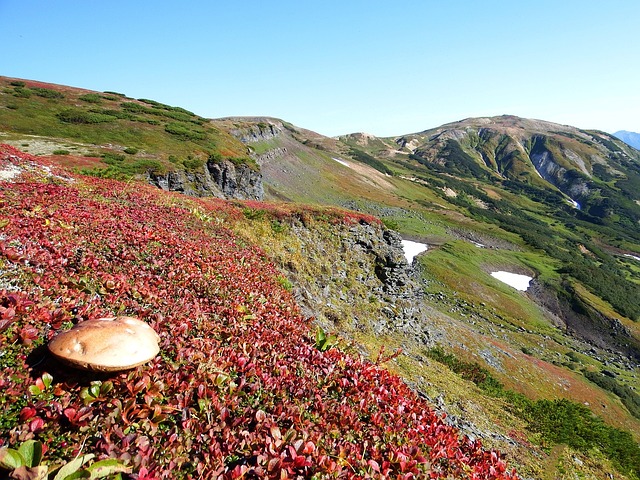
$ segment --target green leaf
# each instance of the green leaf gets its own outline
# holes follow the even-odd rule
[[[100,392],[101,382],[99,381],[93,381],[95,382],[91,382],[91,384],[89,388],[89,392],[92,397],[97,398],[100,396]]]
[[[39,465],[42,459],[42,455],[43,451],[41,442],[33,440],[29,440],[22,443],[17,451],[23,456],[25,466],[30,467],[35,467]]]
[[[113,390],[113,383],[110,381],[104,381],[100,388],[100,392],[101,396],[105,396]]]
[[[36,385],[32,385],[30,386],[29,386],[28,390],[32,395],[36,396],[41,394],[42,392],[42,390]]]
[[[22,466],[27,465],[23,457],[19,451],[9,448],[5,447],[0,449],[0,468],[7,470],[13,470]]]
[[[71,480],[83,478],[90,478],[90,474],[86,469],[82,469],[75,472],[71,474],[64,478],[64,480]]]
[[[80,397],[83,401],[86,407],[87,404],[88,405],[94,401],[95,399],[89,392],[88,387],[84,387],[80,392]]]
[[[41,378],[43,383],[45,387],[45,389],[47,389],[51,386],[53,379],[52,375],[48,373],[44,372],[46,373],[43,373]]]
[[[103,478],[116,473],[130,473],[131,469],[117,459],[107,459],[96,462],[87,468],[86,471],[90,473],[90,478],[91,480]]]
[[[83,469],[73,473],[65,478],[64,480],[72,480],[82,478],[90,478],[90,473],[85,469]]]
[[[95,457],[95,454],[86,454],[78,457],[64,465],[60,469],[56,475],[53,480],[65,480],[72,474],[76,473],[81,468],[83,464]]]

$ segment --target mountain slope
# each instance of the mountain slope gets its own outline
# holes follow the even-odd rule
[[[640,213],[637,203],[640,199],[640,154],[617,139],[603,132],[587,131],[543,121],[523,119],[511,116],[489,118],[468,119],[419,133],[394,138],[393,142],[399,151],[407,153],[413,162],[433,171],[496,183],[505,180],[512,181],[561,192],[567,200],[588,214],[605,222],[628,222],[621,225],[637,230]],[[375,153],[390,156],[399,154],[396,149],[375,147]]]
[[[550,430],[590,428],[606,433],[611,426],[635,433],[640,432],[640,398],[634,390],[639,373],[640,329],[637,319],[640,277],[635,151],[602,132],[587,132],[546,122],[507,116],[484,119],[469,119],[411,135],[384,139],[361,133],[331,139],[274,118],[229,118],[206,121],[207,129],[234,145],[237,157],[228,156],[233,165],[249,164],[263,176],[265,198],[288,204],[237,203],[244,218],[228,224],[246,244],[259,244],[284,272],[279,282],[291,290],[300,306],[321,325],[375,359],[381,346],[405,351],[388,365],[406,379],[415,391],[448,414],[448,423],[512,456],[526,477],[544,478],[562,470],[599,478],[614,467],[609,439],[596,446],[584,436],[554,438],[536,410],[540,408],[567,422]],[[310,209],[299,203],[342,206],[376,215],[404,237],[429,244],[410,268],[400,260],[398,236],[364,216],[353,225],[336,220],[353,215],[326,209]],[[104,161],[71,153],[48,157],[99,176]],[[518,292],[490,275],[501,269],[534,277],[527,292]],[[171,188],[170,181],[142,168],[132,178]],[[205,222],[230,222],[199,204],[192,215]],[[45,138],[60,148],[73,144],[81,154],[97,147],[57,137]],[[7,128],[2,137],[17,145],[38,143]],[[14,99],[17,87],[9,83],[0,99]],[[54,101],[38,103],[39,112],[60,108]],[[187,192],[188,178],[173,184],[188,193],[206,193],[194,188]],[[591,411],[606,422],[607,427],[590,423]],[[585,424],[580,427],[563,416],[568,412]],[[630,462],[614,468],[629,475]],[[154,133],[167,137],[176,137],[161,127]],[[203,146],[187,142],[188,146],[198,153]],[[0,122],[10,109],[0,110]],[[190,172],[184,163],[176,171]],[[471,377],[464,369],[482,373]],[[478,378],[491,380],[477,385]]]
[[[304,478],[332,476],[350,478],[404,476],[514,478],[497,452],[482,450],[480,443],[462,437],[399,379],[375,364],[311,338],[308,319],[301,317],[278,272],[259,249],[240,240],[226,228],[245,217],[239,207],[221,201],[188,199],[153,188],[78,176],[4,145],[0,145],[0,223],[2,230],[0,269],[12,275],[1,279],[0,298],[1,391],[0,446],[13,445],[35,438],[46,441],[51,456],[70,460],[82,450],[129,463],[136,475],[146,478]],[[74,371],[59,364],[45,353],[42,344],[75,322],[111,315],[136,315],[150,324],[161,336],[161,355],[130,372],[104,374]],[[343,211],[306,209],[305,214],[335,222],[376,223],[372,218]],[[287,223],[287,209],[277,212],[281,221]]]
[[[464,140],[439,156],[416,157],[420,142],[402,146],[409,136],[384,140],[360,133],[333,139],[287,138],[289,154],[294,151],[291,142],[298,140],[298,149],[308,149],[314,143],[320,146],[287,164],[289,177],[264,170],[266,185],[287,191],[303,177],[305,187],[293,189],[297,200],[345,205],[375,214],[408,237],[428,242],[430,249],[417,260],[425,286],[427,310],[421,314],[429,335],[466,359],[486,366],[511,387],[535,398],[566,398],[589,403],[594,411],[616,424],[637,432],[638,420],[625,408],[614,407],[601,388],[607,382],[599,380],[610,373],[628,390],[637,382],[640,329],[638,325],[638,267],[635,259],[640,249],[634,191],[624,182],[632,182],[637,162],[632,150],[600,132],[586,132],[545,122],[502,117],[496,119],[467,120],[463,134],[459,125],[441,127],[441,137]],[[494,148],[493,158],[507,166],[505,159],[518,145],[522,175],[514,175],[514,168],[497,171],[480,160],[483,155],[464,144],[474,122],[505,134],[505,149]],[[610,215],[598,217],[577,208],[560,188],[575,186],[574,177],[592,188],[581,197],[586,206],[600,201],[598,195],[609,195]],[[409,340],[414,333],[400,329],[384,336],[385,342],[402,346],[410,358],[423,359],[402,372],[405,377],[420,376],[425,354]],[[536,277],[525,296],[500,285],[488,274],[499,269]],[[523,144],[537,137],[541,143],[532,152],[547,157],[547,172],[556,167],[557,186],[541,177]],[[357,185],[360,168],[383,175],[386,185],[372,183],[364,195]],[[266,157],[282,136],[280,132],[267,142],[251,137]],[[333,306],[341,304],[339,295],[322,300]],[[484,152],[497,135],[485,133]],[[355,337],[370,343],[372,334],[350,333]],[[604,183],[604,172],[616,170],[616,178]],[[304,161],[313,153],[318,159],[311,169]],[[314,280],[299,286],[313,292]],[[337,182],[324,169],[341,173]],[[314,313],[323,319],[321,304]],[[343,332],[349,329],[342,322],[337,328]],[[293,272],[291,277],[301,282],[299,273]],[[339,318],[355,316],[347,310]],[[340,187],[341,197],[332,194]],[[335,166],[336,157],[345,162]]]
[[[256,166],[246,154],[246,148],[230,134],[213,126],[210,121],[184,109],[170,106],[148,99],[133,99],[117,92],[98,92],[33,81],[0,77],[0,124],[1,140],[35,154],[55,155],[65,165],[80,168],[86,173],[107,178],[126,179],[140,177],[166,189],[177,190],[187,194],[223,196],[234,198],[262,198],[261,182]]]

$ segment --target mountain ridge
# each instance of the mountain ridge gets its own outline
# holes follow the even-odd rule
[[[375,357],[376,346],[399,347],[406,351],[392,366],[412,385],[464,425],[466,408],[477,412],[481,423],[490,417],[488,412],[479,413],[477,403],[488,403],[453,374],[439,373],[432,364],[432,341],[464,362],[481,365],[508,388],[534,399],[547,398],[584,402],[609,423],[636,433],[632,388],[638,377],[639,330],[633,301],[639,271],[632,257],[640,257],[634,190],[636,154],[606,134],[506,115],[500,117],[463,120],[413,134],[380,139],[371,135],[353,134],[330,138],[272,117],[231,117],[205,120],[214,137],[205,155],[218,154],[235,166],[246,164],[262,176],[265,198],[294,212],[294,220],[285,222],[273,203],[237,202],[248,222],[239,224],[235,233],[260,246],[278,263],[298,300],[326,331],[338,333]],[[417,258],[409,277],[401,275],[393,288],[377,283],[396,267],[398,251],[388,255],[380,232],[368,238],[365,226],[343,229],[331,226],[311,228],[314,216],[304,204],[344,207],[380,217],[385,225],[409,238],[429,244],[429,250]],[[490,276],[496,270],[527,273],[535,278],[530,292],[515,293]],[[509,448],[516,437],[546,443],[518,420],[510,419],[518,435],[500,430],[498,448]],[[68,138],[50,141],[69,152],[48,157],[73,167],[81,161],[98,161],[75,153]],[[8,84],[0,96],[0,104],[17,107],[0,109],[0,122],[7,111],[15,115],[28,104],[11,103],[20,87]],[[126,99],[118,104],[131,103],[188,119],[202,121],[173,107]],[[30,137],[5,128],[2,137],[18,147],[31,143]],[[187,151],[170,168],[189,172]],[[575,470],[570,455],[587,455],[579,450],[567,450],[563,467]],[[471,425],[464,431],[490,438],[489,429]],[[127,178],[148,181],[148,171],[130,171]],[[38,103],[40,110],[56,109],[56,98]],[[534,461],[526,461],[521,470],[537,477]],[[121,152],[132,144],[112,144],[106,152]],[[175,140],[177,128],[156,132]],[[571,186],[584,183],[590,191],[570,191]],[[217,222],[215,217],[198,210],[194,215]],[[234,145],[234,156],[220,149],[220,145]],[[333,260],[343,266],[335,272],[326,262]],[[144,119],[168,118],[143,111]],[[125,154],[122,165],[141,156]],[[96,145],[77,146],[81,154]],[[581,201],[580,209],[568,201],[574,197]],[[538,155],[538,167],[529,156]],[[410,286],[404,295],[400,283]]]
[[[640,150],[640,134],[633,132],[622,130],[614,133],[613,135],[638,150]]]

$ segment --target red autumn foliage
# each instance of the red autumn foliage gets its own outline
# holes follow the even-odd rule
[[[0,444],[14,445],[29,437],[43,440],[51,451],[69,459],[79,451],[128,461],[138,479],[175,478],[447,478],[494,479],[517,478],[497,452],[484,450],[479,442],[463,437],[398,378],[378,365],[333,348],[323,352],[315,348],[309,320],[302,317],[291,295],[278,282],[279,273],[260,249],[238,241],[220,222],[208,222],[191,212],[194,204],[208,216],[230,222],[242,217],[242,208],[272,210],[281,221],[288,215],[315,215],[313,211],[254,203],[237,206],[220,200],[191,200],[148,187],[82,177],[61,170],[62,179],[38,171],[39,160],[3,145],[0,149],[0,170],[12,164],[31,173],[0,184],[0,271],[12,273],[11,283],[0,279],[0,349],[11,354],[1,357],[0,416],[14,421],[6,431],[0,431]],[[71,322],[115,314],[132,315],[147,321],[161,336],[161,353],[153,361],[132,371],[101,376],[69,371],[36,349]],[[328,221],[374,221],[362,215],[331,210]],[[114,388],[107,394],[100,393],[95,380],[109,380]],[[54,383],[49,388],[37,379],[44,371],[53,375]]]

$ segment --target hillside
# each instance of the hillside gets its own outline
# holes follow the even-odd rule
[[[478,415],[492,417],[485,407],[478,409],[477,395],[452,388],[450,380],[425,381],[430,345],[440,344],[467,361],[487,368],[504,383],[531,398],[566,398],[581,403],[614,424],[632,432],[638,432],[637,402],[638,354],[638,264],[637,193],[628,185],[635,181],[637,158],[631,150],[601,132],[589,133],[545,122],[499,117],[491,126],[489,119],[476,120],[487,128],[515,130],[513,144],[538,136],[544,145],[563,145],[552,152],[536,150],[552,164],[564,164],[558,178],[576,178],[591,186],[592,199],[587,192],[581,199],[587,205],[609,194],[609,206],[620,211],[597,217],[577,208],[569,194],[538,174],[533,160],[526,161],[529,174],[512,178],[508,171],[499,173],[480,163],[481,154],[464,145],[474,163],[437,165],[402,147],[402,138],[380,139],[362,133],[329,140],[274,119],[234,119],[238,125],[244,120],[243,131],[268,129],[269,136],[236,134],[255,152],[263,173],[268,198],[341,205],[373,213],[406,237],[429,243],[429,251],[417,258],[424,296],[403,292],[413,305],[407,306],[390,294],[384,306],[369,316],[358,301],[345,301],[344,292],[357,299],[357,290],[334,265],[349,264],[348,241],[335,251],[316,238],[286,246],[266,242],[267,248],[284,266],[293,265],[289,274],[304,296],[318,299],[313,308],[314,316],[364,344],[401,346],[407,354],[400,369],[403,376],[412,379],[435,399],[444,397],[443,407],[455,415],[472,410]],[[497,282],[488,274],[499,269],[535,277],[525,295]],[[591,173],[587,180],[575,149],[592,161],[595,171],[615,169],[617,178],[604,186],[603,178]],[[299,256],[290,254],[300,248],[328,261],[306,271],[298,267]],[[484,173],[478,176],[467,170],[473,164]],[[462,128],[457,125],[441,127],[445,132]],[[569,460],[562,468],[576,469]],[[580,148],[574,144],[581,137]]]
[[[225,131],[218,130],[211,121],[179,107],[174,107],[149,99],[133,99],[116,92],[97,92],[34,81],[0,77],[0,140],[21,148],[28,153],[55,156],[62,164],[80,169],[85,173],[104,178],[125,179],[141,177],[162,188],[199,196],[206,195],[261,199],[263,195],[261,181],[255,164],[248,156],[244,145]]]
[[[639,158],[637,152],[608,134],[510,116],[465,120],[417,133],[388,139],[360,133],[331,138],[270,117],[205,119],[192,114],[209,137],[205,144],[177,136],[158,112],[181,112],[153,101],[126,99],[110,106],[115,111],[132,102],[154,110],[142,112],[157,137],[135,153],[125,153],[131,144],[118,139],[122,128],[135,131],[141,121],[122,118],[68,129],[59,112],[71,107],[97,113],[81,96],[99,97],[115,95],[6,78],[0,102],[0,139],[39,156],[11,152],[9,162],[48,163],[71,168],[58,175],[89,186],[83,200],[94,194],[126,205],[117,215],[150,207],[143,199],[125,200],[137,188],[153,203],[171,209],[173,243],[185,240],[203,226],[213,235],[188,240],[213,244],[227,236],[245,248],[260,247],[258,257],[277,266],[262,266],[291,297],[285,311],[312,318],[325,332],[337,335],[339,351],[357,352],[374,361],[384,346],[389,353],[401,348],[403,353],[384,364],[411,386],[412,392],[446,417],[444,424],[505,453],[523,478],[603,477],[614,469],[616,478],[636,478],[640,462],[640,397],[636,389],[640,366],[640,251]],[[263,198],[275,203],[199,200],[139,186],[110,183],[109,178],[133,180],[188,194],[234,198]],[[523,274],[533,278],[526,292],[518,291],[491,276],[498,271]],[[426,243],[429,249],[408,266],[402,255],[401,237]],[[63,284],[103,301],[100,287],[88,278]],[[208,282],[240,267],[232,263],[204,275]],[[43,212],[36,206],[34,215],[48,227],[51,205]],[[163,164],[162,170],[136,163],[147,156]],[[307,326],[303,338],[317,346],[336,342],[314,339]],[[155,250],[125,260],[146,262],[159,252]],[[33,115],[46,120],[29,131],[23,129]],[[38,88],[62,92],[54,99],[38,95]],[[62,182],[43,173],[35,182]],[[88,142],[90,132],[110,144]],[[4,260],[16,263],[13,245]],[[162,293],[146,306],[166,302]],[[102,193],[102,188],[125,192],[120,195]],[[16,103],[25,87],[27,103]],[[95,255],[122,261],[106,251]],[[119,231],[118,221],[111,219],[113,230]],[[125,220],[127,230],[137,222]]]
[[[247,217],[240,206],[213,200],[195,200],[147,187],[77,176],[4,145],[1,152],[2,238],[2,386],[1,444],[14,446],[33,438],[46,442],[50,460],[70,460],[80,452],[118,459],[133,468],[137,478],[238,478],[243,476],[276,478],[332,476],[382,478],[428,474],[433,478],[459,477],[512,478],[499,454],[482,450],[480,443],[462,437],[401,381],[376,364],[314,338],[308,320],[301,316],[280,274],[257,247],[242,242],[226,228]],[[58,332],[86,319],[115,314],[134,315],[147,321],[161,337],[161,353],[149,364],[128,372],[112,374],[82,373],[58,364],[44,352],[43,344]],[[375,219],[330,209],[307,210],[303,213],[322,222],[367,224]],[[283,226],[296,217],[286,209],[273,211]]]

